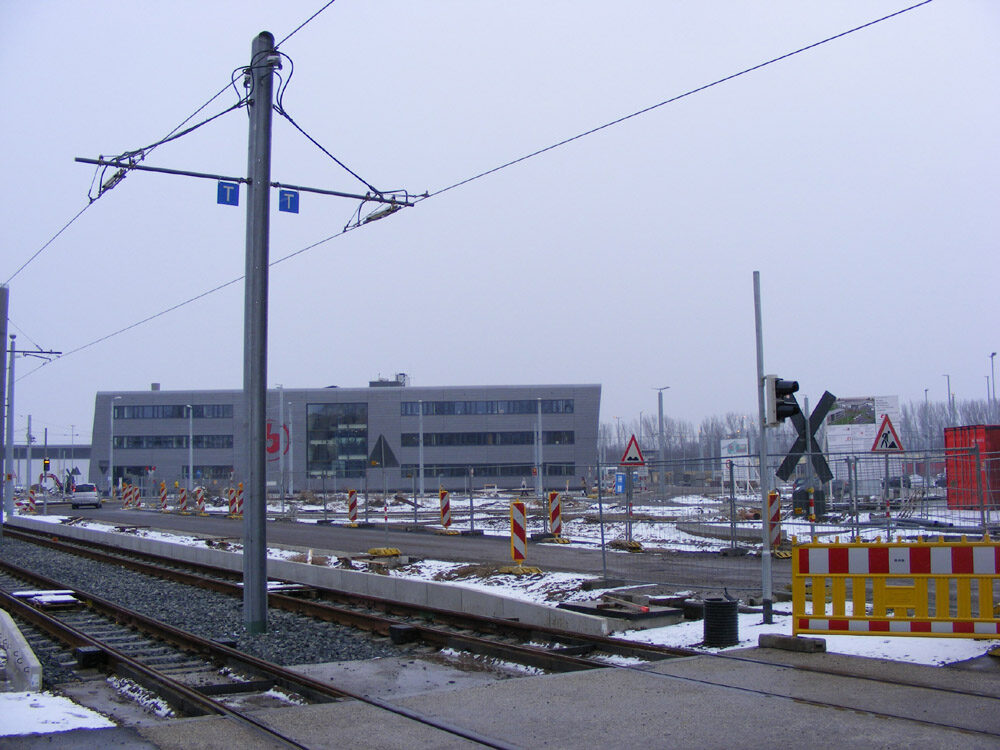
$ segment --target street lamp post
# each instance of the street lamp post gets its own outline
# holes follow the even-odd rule
[[[666,463],[665,450],[664,427],[663,404],[663,391],[669,389],[670,386],[659,387],[654,389],[658,391],[658,444],[660,465],[660,469],[658,487],[661,501],[665,498],[665,485]]]
[[[945,374],[942,376],[946,378],[947,390],[947,396],[948,414],[949,426],[954,426],[954,413],[952,395],[950,384],[950,374]]]
[[[996,405],[995,372],[994,367],[994,363],[997,352],[992,352],[990,355],[991,369],[991,379],[992,389],[991,393],[992,399],[992,407],[990,411],[991,417],[995,422],[996,418],[995,414],[997,406]]]
[[[113,453],[114,449],[114,401],[121,400],[122,396],[115,396],[111,398],[109,405],[110,428],[109,455],[109,500],[113,500],[114,496],[114,457]]]

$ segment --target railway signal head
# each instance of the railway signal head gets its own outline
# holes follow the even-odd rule
[[[794,395],[799,388],[798,381],[784,380],[776,375],[767,375],[765,378],[766,426],[772,427],[777,426],[783,421],[801,412]]]

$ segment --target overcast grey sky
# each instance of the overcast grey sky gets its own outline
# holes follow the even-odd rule
[[[710,413],[756,412],[752,271],[762,273],[766,370],[799,380],[814,403],[824,389],[842,396],[897,394],[904,400],[945,400],[945,373],[958,399],[985,398],[990,352],[997,350],[998,120],[1000,4],[989,0],[938,0],[908,13],[663,107],[446,193],[298,255],[271,269],[269,383],[288,387],[361,386],[380,374],[407,371],[414,385],[602,383],[602,420],[656,410],[655,386],[667,385],[666,413],[696,422]],[[310,134],[376,188],[432,192],[583,131],[906,7],[907,0],[780,1],[756,2],[339,0],[281,46],[296,68],[284,97],[285,110]],[[0,212],[3,282],[84,205],[94,171],[72,158],[114,154],[156,142],[226,84],[232,71],[248,63],[253,36],[266,29],[282,40],[323,2],[87,2],[0,0],[5,99],[0,124],[6,170]],[[11,317],[19,342],[68,352],[238,276],[244,269],[245,196],[239,208],[215,205],[215,182],[134,172],[89,209],[10,283]],[[96,390],[242,387],[242,284],[238,284],[44,367],[18,359],[15,426],[22,438],[26,415],[54,441],[89,440]],[[247,116],[235,111],[149,156],[147,165],[238,175],[246,172]],[[278,213],[272,198],[271,257],[277,259],[342,230],[356,207],[351,201],[303,194],[300,215]],[[280,119],[275,120],[273,176],[278,181],[355,192],[365,188]],[[230,90],[204,111],[214,115],[237,100]]]

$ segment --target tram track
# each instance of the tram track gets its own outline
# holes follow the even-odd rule
[[[876,685],[881,683],[928,691],[931,696],[956,696],[987,701],[990,706],[1000,702],[1000,694],[884,678],[875,674],[864,675],[820,665],[785,664],[743,654],[708,654],[694,650],[645,645],[619,639],[582,637],[519,624],[415,607],[399,603],[310,588],[291,593],[270,592],[268,604],[312,617],[327,619],[383,635],[412,637],[437,648],[449,648],[536,666],[549,671],[567,671],[614,666],[662,679],[713,686],[840,710],[863,711],[872,715],[936,727],[960,730],[1000,738],[1000,732],[971,726],[960,721],[941,721],[909,715],[905,711],[877,710],[853,704],[849,701],[823,700],[791,694],[774,686],[751,687],[705,676],[671,673],[650,663],[625,665],[606,662],[592,656],[600,646],[619,656],[631,655],[648,662],[670,657],[699,656],[780,670],[863,680]],[[13,528],[4,532],[22,540],[54,546],[63,544],[63,551],[86,555],[116,565],[132,565],[146,573],[205,586],[234,596],[241,591],[236,582],[240,575],[217,569],[195,571],[189,563],[179,564],[151,555],[99,549],[97,544],[54,540],[52,533],[36,534]]]
[[[651,660],[697,655],[695,650],[638,643],[617,638],[586,635],[507,620],[438,609],[314,586],[303,586],[294,582],[271,580],[269,584],[268,603],[271,607],[389,637],[398,643],[419,641],[438,649],[448,648],[555,672],[607,667],[612,657]],[[120,565],[151,576],[210,590],[236,598],[242,597],[241,575],[237,572],[211,566],[179,561],[153,554],[121,549],[113,546],[64,538],[56,532],[41,532],[13,529],[7,532],[12,537],[109,564]]]

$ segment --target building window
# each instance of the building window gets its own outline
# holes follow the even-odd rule
[[[367,462],[368,415],[366,403],[340,403],[336,404],[307,404],[307,474],[312,477],[334,477],[357,478],[364,476]]]
[[[401,416],[419,416],[421,403],[423,407],[423,414],[433,416],[515,414],[536,414],[538,409],[538,399],[474,401],[430,401],[418,402],[410,401],[401,403]],[[542,414],[574,414],[574,399],[541,399]]]
[[[188,405],[181,404],[167,405],[159,404],[157,405],[115,405],[113,409],[114,420],[133,419],[188,419]],[[192,405],[192,418],[197,419],[233,419],[233,404],[228,404]]]
[[[115,435],[114,440],[114,448],[119,449],[186,449],[188,445],[188,435]],[[193,435],[193,445],[194,449],[233,449],[233,435]]]
[[[425,432],[423,436],[424,447],[498,446],[535,445],[535,431],[496,431],[494,432],[452,432],[448,433],[432,432]],[[575,433],[571,431],[543,431],[543,445],[572,445],[575,441]],[[401,447],[419,447],[419,433],[401,433]]]

